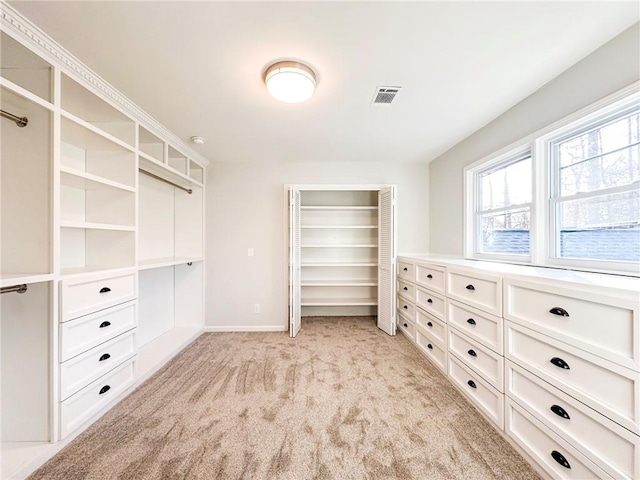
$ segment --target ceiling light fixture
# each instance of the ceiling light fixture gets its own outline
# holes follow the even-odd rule
[[[316,78],[315,74],[311,68],[301,63],[293,61],[282,61],[273,64],[267,68],[264,79],[268,92],[275,98],[281,101],[289,103],[299,103],[307,100],[313,95],[316,84]]]
[[[203,137],[199,136],[193,136],[191,137],[190,138],[191,142],[198,145],[202,145],[205,144],[205,140]]]

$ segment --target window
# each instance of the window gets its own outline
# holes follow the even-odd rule
[[[640,96],[637,83],[630,87],[493,155],[479,161],[465,169],[466,205],[466,256],[472,258],[565,267],[585,270],[638,273],[640,266]]]

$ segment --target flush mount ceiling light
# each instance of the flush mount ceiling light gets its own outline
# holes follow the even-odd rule
[[[267,68],[264,80],[270,94],[275,98],[281,101],[289,103],[299,103],[307,100],[313,95],[316,84],[316,78],[315,74],[311,68],[301,63],[293,61],[281,61],[274,64]]]
[[[200,145],[201,145],[205,144],[205,140],[203,137],[199,136],[192,136],[191,138],[190,136],[190,141],[195,144]]]

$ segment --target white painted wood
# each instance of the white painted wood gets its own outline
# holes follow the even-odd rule
[[[398,311],[402,312],[404,316],[410,320],[410,321],[415,322],[416,318],[416,309],[414,303],[398,295],[397,302],[397,307]]]
[[[432,338],[442,345],[447,346],[447,324],[434,316],[424,311],[420,308],[416,308],[416,325],[421,329],[428,332],[429,338]]]
[[[453,326],[476,341],[491,349],[502,356],[503,352],[503,321],[502,317],[495,316],[451,299],[447,299],[446,305],[447,309],[447,321],[449,325]]]
[[[202,300],[204,294],[203,261],[187,264],[182,264],[174,266],[175,328],[201,328],[204,315],[203,304]]]
[[[415,282],[415,266],[413,263],[402,261],[398,261],[397,264],[398,277],[411,282]]]
[[[396,331],[395,306],[395,251],[395,190],[392,186],[381,189],[378,193],[378,229],[379,235],[378,258],[378,305],[377,326],[386,333],[390,335],[395,335]]]
[[[170,258],[175,256],[175,243],[174,232],[175,226],[174,187],[148,176],[139,174],[139,193],[138,197],[139,221],[138,231],[139,231],[138,245],[140,261],[164,258]]]
[[[301,327],[301,310],[302,294],[300,285],[301,265],[301,209],[301,193],[297,188],[290,190],[289,204],[290,215],[290,247],[289,270],[290,293],[289,302],[289,331],[291,337],[295,337],[298,333]]]
[[[453,268],[447,268],[447,283],[446,290],[449,297],[480,309],[494,315],[498,316],[502,316],[502,280],[499,276]]]
[[[416,284],[443,295],[445,294],[445,270],[444,268],[429,264],[415,263],[415,280]]]
[[[445,297],[435,293],[422,287],[416,287],[416,305],[426,311],[439,318],[444,320],[446,318]]]
[[[177,257],[197,257],[201,258],[203,255],[203,243],[204,223],[203,208],[204,192],[202,188],[194,187],[191,195],[178,189],[174,189],[175,223],[174,231],[175,245],[174,255]]]
[[[448,360],[446,344],[439,342],[435,337],[431,337],[430,332],[416,325],[416,345],[422,353],[444,373],[446,374],[447,370]]]
[[[402,312],[398,312],[397,317],[397,325],[399,329],[415,344],[416,331],[416,327],[415,323],[410,320],[403,315]]]
[[[452,327],[448,329],[448,351],[453,354],[467,366],[480,375],[485,380],[500,392],[504,392],[504,358],[498,354],[476,342],[459,331]]]
[[[404,298],[411,302],[415,302],[416,290],[415,285],[411,283],[401,280],[397,280],[397,293]]]
[[[140,348],[157,337],[174,328],[176,323],[175,298],[175,284],[174,267],[163,267],[139,272],[139,322],[137,340]]]

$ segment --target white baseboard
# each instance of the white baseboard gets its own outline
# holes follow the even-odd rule
[[[206,332],[283,332],[288,330],[288,326],[282,325],[239,325],[217,326],[207,326],[205,325],[203,330]]]

